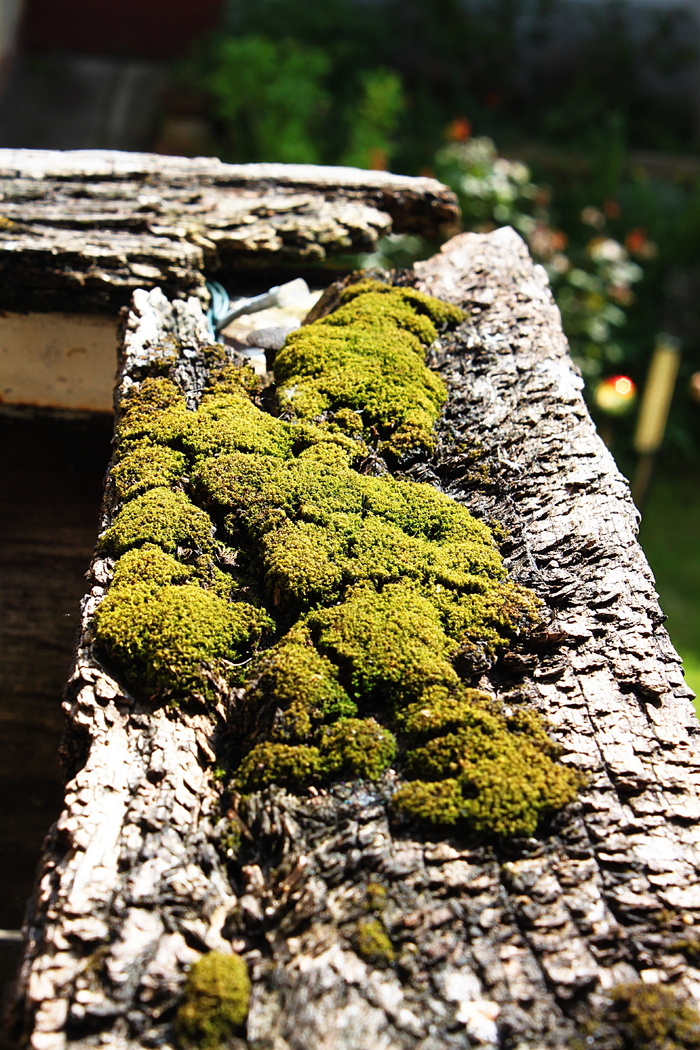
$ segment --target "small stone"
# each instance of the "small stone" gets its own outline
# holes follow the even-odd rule
[[[290,318],[287,322],[268,327],[256,329],[250,332],[247,338],[248,347],[255,347],[270,351],[277,351],[281,348],[290,332],[300,327],[300,322]]]

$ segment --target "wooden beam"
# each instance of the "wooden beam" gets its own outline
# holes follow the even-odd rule
[[[354,169],[271,164],[227,165],[214,158],[193,159],[109,151],[62,152],[0,149],[0,310],[117,313],[137,287],[161,287],[170,296],[195,294],[205,299],[204,273],[234,276],[239,283],[247,270],[347,266],[347,257],[373,250],[383,234],[407,232],[437,240],[459,220],[455,194],[436,181]]]

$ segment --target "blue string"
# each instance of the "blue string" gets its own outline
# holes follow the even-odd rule
[[[226,314],[230,308],[230,301],[228,293],[220,283],[206,281],[206,287],[211,296],[209,308],[206,315],[210,331],[210,336],[214,342],[218,340],[218,334],[219,322]]]

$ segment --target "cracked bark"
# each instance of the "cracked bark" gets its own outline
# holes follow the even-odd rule
[[[437,455],[420,473],[479,514],[507,525],[506,556],[513,577],[537,590],[550,609],[551,624],[521,652],[501,661],[480,683],[500,696],[516,687],[551,721],[567,761],[588,773],[588,787],[541,837],[496,846],[413,834],[387,819],[391,777],[378,784],[350,783],[297,798],[272,788],[252,797],[237,857],[228,860],[217,845],[230,817],[213,776],[216,719],[210,715],[149,709],[131,699],[91,647],[90,618],[109,578],[108,563],[95,559],[75,667],[66,695],[68,770],[65,810],[48,839],[27,924],[27,948],[14,1002],[18,1026],[34,1048],[171,1046],[172,1018],[188,965],[207,949],[241,952],[249,964],[254,988],[247,1028],[236,1045],[254,1050],[437,1050],[478,1046],[520,1050],[565,1049],[612,984],[638,979],[668,981],[700,1001],[700,972],[678,945],[699,938],[700,776],[696,722],[681,670],[664,628],[648,566],[635,539],[637,518],[626,483],[592,427],[544,274],[511,230],[483,236],[463,234],[415,270],[419,288],[467,307],[471,321],[433,357],[450,390]],[[172,304],[157,291],[136,293],[125,336],[120,391],[142,370],[163,332],[175,333],[186,349],[206,340],[196,299]],[[379,882],[388,891],[381,917],[397,954],[393,966],[368,964],[353,948],[358,923],[369,914],[368,883]],[[201,382],[196,358],[183,357],[193,399]]]
[[[390,232],[408,232],[439,240],[441,231],[458,223],[458,211],[454,194],[434,179],[405,177],[356,169],[273,164],[227,165],[213,158],[193,159],[102,151],[61,152],[4,149],[0,151],[0,308],[8,310],[47,310],[115,313],[139,287],[161,287],[168,296],[204,295],[204,272],[240,275],[250,268],[280,271],[292,268],[343,265],[341,257],[373,250],[379,238]]]

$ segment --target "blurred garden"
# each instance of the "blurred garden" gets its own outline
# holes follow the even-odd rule
[[[436,176],[459,194],[465,230],[487,231],[505,224],[514,226],[547,271],[573,355],[584,376],[588,401],[601,433],[632,485],[643,513],[641,539],[654,570],[673,640],[684,659],[689,683],[700,692],[700,92],[700,26],[684,7],[644,7],[618,0],[576,5],[566,0],[327,0],[311,7],[292,0],[228,0],[221,28],[201,41],[188,60],[179,65],[171,96],[171,114],[187,114],[199,137],[198,147],[233,162],[272,161],[341,164]],[[432,252],[435,247],[410,236],[387,238],[377,255],[359,262],[388,266],[405,265]],[[576,9],[575,43],[566,33],[566,21]]]

